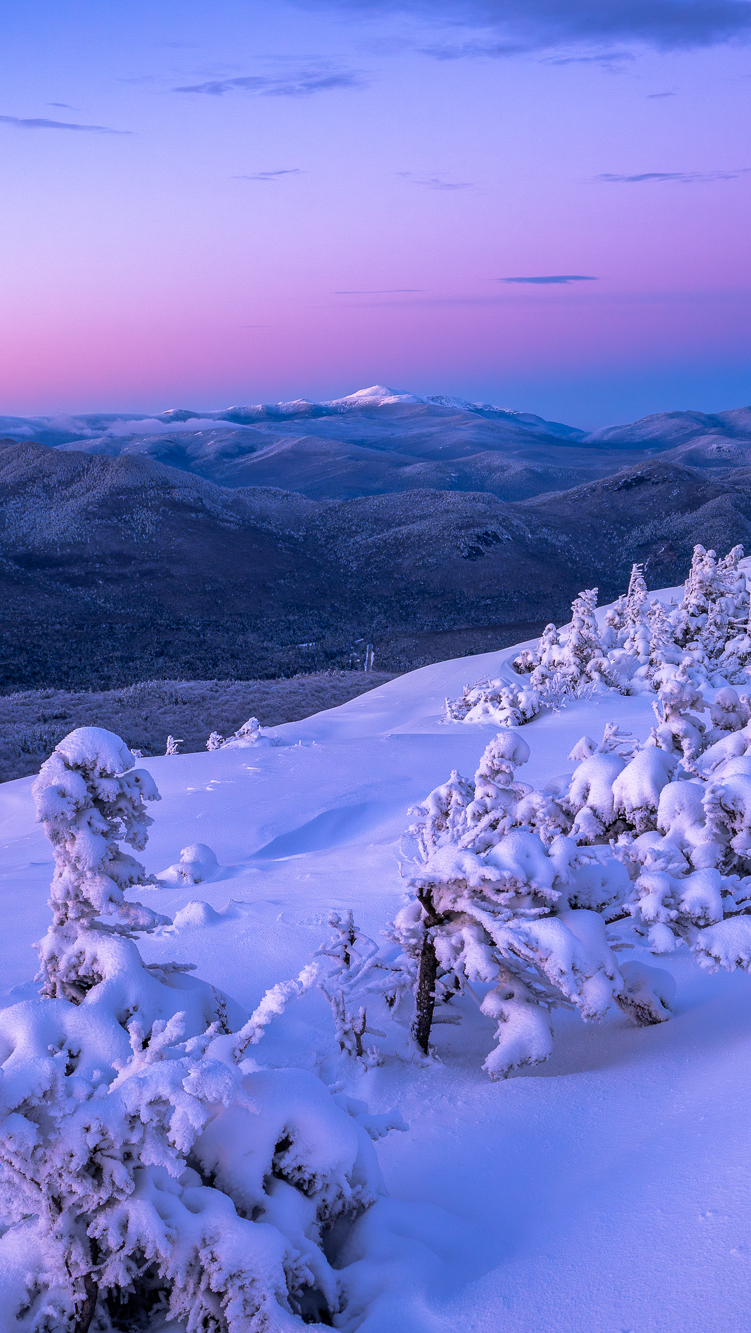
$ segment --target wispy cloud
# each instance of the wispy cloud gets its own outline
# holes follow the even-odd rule
[[[409,293],[421,293],[427,289],[405,288],[397,288],[395,289],[345,289],[336,291],[334,294],[341,295],[361,295]]]
[[[57,108],[66,109],[77,110],[79,109],[69,104],[55,101],[51,101],[46,104]]]
[[[654,93],[647,95],[648,100],[654,100],[672,97],[677,94],[673,91],[666,91],[662,92]]]
[[[544,44],[540,47],[537,43],[526,40],[499,40],[492,38],[467,37],[459,41],[452,39],[419,46],[421,53],[442,61],[454,61],[470,58],[500,59],[539,52],[539,58],[543,63],[560,66],[572,64],[596,65],[612,71],[619,70],[635,59],[634,53],[626,48],[612,49],[566,51],[559,53],[557,46],[567,46],[565,42]]]
[[[676,182],[690,184],[732,180],[750,172],[751,168],[742,168],[730,171],[688,172],[647,172],[634,174],[602,173],[594,179],[599,182],[610,183]]]
[[[678,50],[711,46],[732,41],[747,41],[751,35],[751,4],[746,0],[297,0],[305,8],[372,14],[406,12],[443,28],[467,28],[467,42],[463,44],[453,39],[456,54],[507,56],[521,51],[532,52],[564,47],[614,47],[639,45],[661,50]],[[482,34],[480,42],[473,47],[470,35],[472,29]],[[446,32],[447,47],[453,42]]]
[[[561,285],[574,282],[597,281],[598,279],[591,275],[568,275],[523,276],[517,277],[507,277],[496,280],[505,283],[544,285]]]
[[[365,85],[361,72],[350,69],[335,69],[328,67],[306,69],[293,75],[286,74],[270,75],[252,75],[210,80],[200,83],[175,87],[172,92],[200,94],[219,97],[234,92],[243,92],[261,96],[306,97],[321,92],[345,88],[358,88]]]
[[[47,129],[62,130],[110,135],[129,135],[134,132],[127,130],[119,130],[104,126],[96,125],[63,122],[44,118],[20,118],[12,116],[0,115],[0,123],[21,129]]]
[[[624,48],[617,50],[602,50],[584,54],[580,53],[560,54],[543,54],[540,58],[543,63],[558,66],[564,66],[572,64],[595,65],[612,72],[621,71],[625,65],[634,61],[635,56],[633,51]]]
[[[413,183],[433,190],[455,191],[475,188],[473,182],[452,181],[438,175],[421,175],[408,171],[397,171],[396,175],[409,180]]]
[[[300,174],[304,174],[300,168],[293,168],[289,169],[280,169],[247,174],[234,175],[229,179],[240,180],[270,182],[277,181],[285,177]]]

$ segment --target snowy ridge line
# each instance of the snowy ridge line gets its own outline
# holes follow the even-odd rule
[[[305,399],[274,403],[263,403],[202,412],[179,408],[169,409],[154,415],[133,413],[85,414],[24,418],[0,417],[0,434],[16,439],[31,439],[40,428],[61,434],[69,441],[138,435],[210,430],[217,426],[241,429],[243,425],[265,420],[327,415],[336,416],[359,410],[402,405],[422,405],[490,415],[512,420],[528,429],[546,434],[563,434],[572,438],[584,438],[585,432],[545,420],[534,414],[508,409],[489,403],[474,402],[445,395],[420,395],[376,384],[336,399],[317,402]]]
[[[680,445],[694,439],[709,441],[714,437],[748,442],[751,438],[751,406],[709,414],[696,411],[680,411],[651,414],[632,423],[608,426],[589,432],[528,412],[444,394],[422,395],[383,385],[374,385],[334,399],[317,401],[301,398],[273,403],[258,403],[204,411],[176,407],[157,413],[122,412],[61,414],[28,417],[0,416],[0,436],[16,440],[32,439],[42,431],[55,443],[184,432],[208,431],[228,427],[238,430],[253,423],[346,415],[360,411],[417,406],[478,415],[523,427],[528,433],[551,437],[572,443],[639,448],[660,442],[664,448]]]

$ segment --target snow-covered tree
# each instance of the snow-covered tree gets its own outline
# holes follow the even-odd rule
[[[236,1003],[177,964],[144,965],[132,935],[159,919],[124,898],[124,890],[143,881],[142,868],[118,849],[118,837],[142,848],[146,837],[144,801],[158,798],[148,774],[131,769],[132,757],[118,736],[88,727],[64,738],[34,784],[38,809],[55,851],[51,929],[42,946],[43,996],[0,1011],[0,1256],[8,1321],[22,1333],[78,1333],[150,1326],[157,1318],[177,1320],[190,1333],[280,1333],[312,1323],[332,1325],[345,1298],[335,1250],[382,1189],[371,1141],[359,1117],[361,1103],[336,1102],[318,1078],[302,1070],[261,1068],[246,1055],[285,1003],[315,982],[315,968],[269,990],[248,1022]]]
[[[602,651],[595,612],[598,592],[597,588],[581,592],[572,604],[572,621],[564,644],[560,662],[562,670],[573,679],[579,679],[586,674],[587,668],[592,659],[600,656]]]
[[[82,961],[104,932],[131,938],[137,931],[152,931],[167,920],[141,904],[126,900],[125,891],[137,885],[151,883],[142,865],[118,846],[119,839],[139,850],[145,846],[151,821],[144,805],[160,798],[149,772],[133,768],[133,757],[118,737],[102,729],[86,727],[70,733],[43,765],[32,787],[38,816],[53,847],[55,860],[50,902],[54,918],[40,945],[42,994],[79,1002],[98,976],[87,971]],[[108,917],[106,928],[100,918]]]
[[[633,565],[628,590],[605,612],[603,626],[598,625],[596,613],[597,590],[582,591],[572,604],[572,623],[559,630],[552,624],[547,625],[536,648],[522,650],[512,662],[515,673],[528,677],[528,686],[520,686],[512,679],[486,679],[466,686],[460,699],[446,701],[446,720],[520,726],[545,709],[559,710],[583,692],[608,688],[625,695],[659,690],[680,668],[697,687],[703,682],[751,685],[751,613],[745,576],[740,566],[744,548],[736,546],[720,561],[712,551],[696,546],[680,606],[649,598],[641,564]]]
[[[687,770],[691,770],[696,757],[704,747],[705,725],[694,713],[704,713],[705,701],[701,690],[693,684],[686,669],[682,666],[659,688],[659,704],[656,700],[652,705],[659,725],[651,733],[655,744],[668,752],[682,755]]]
[[[437,1005],[442,1016],[457,995],[490,986],[481,1003],[482,1013],[498,1019],[497,1046],[484,1065],[494,1078],[547,1057],[551,1048],[549,1011],[559,1004],[576,1006],[585,1018],[600,1017],[613,1001],[638,1022],[659,1022],[670,1016],[670,978],[640,962],[617,963],[621,950],[641,945],[657,955],[686,945],[703,968],[751,968],[751,700],[724,686],[709,707],[714,727],[709,732],[697,714],[706,710],[704,696],[681,666],[660,685],[656,727],[643,745],[611,723],[598,744],[583,736],[569,756],[577,765],[572,776],[538,792],[519,782],[514,769],[528,757],[528,748],[514,732],[502,732],[485,752],[472,786],[456,772],[411,813],[411,855],[403,867],[408,887],[407,900],[387,933],[397,939],[415,971],[413,1037],[427,1053]]]
[[[175,738],[171,735],[168,735],[166,744],[165,755],[168,756],[178,755],[180,753],[179,746],[183,743],[182,739]]]
[[[577,1007],[586,1018],[599,1017],[626,985],[607,941],[599,909],[615,900],[629,880],[623,865],[611,856],[607,869],[555,829],[563,814],[551,797],[517,781],[514,770],[530,756],[527,745],[514,732],[501,734],[487,747],[476,773],[472,800],[468,800],[468,784],[454,775],[448,788],[437,788],[413,814],[412,837],[416,854],[404,867],[409,893],[390,931],[416,963],[414,1041],[427,1053],[437,1004],[448,1004],[457,993],[472,992],[474,984],[493,984],[480,1005],[484,1014],[498,1020],[496,1046],[483,1067],[495,1078],[548,1057],[552,1048],[549,1011],[558,1004]],[[547,847],[539,832],[548,834]]]

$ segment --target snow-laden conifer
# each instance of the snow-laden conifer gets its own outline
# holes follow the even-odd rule
[[[133,756],[117,736],[100,728],[80,728],[65,738],[42,766],[32,788],[38,816],[53,847],[55,860],[50,902],[54,919],[40,945],[42,994],[79,1002],[98,976],[89,972],[83,959],[94,955],[103,934],[132,938],[138,931],[152,931],[167,920],[141,904],[125,899],[125,891],[149,881],[142,864],[119,848],[120,840],[141,851],[145,845],[151,820],[145,804],[160,798],[149,772],[133,768]]]
[[[332,1325],[346,1299],[333,1248],[324,1253],[322,1230],[333,1230],[341,1242],[383,1188],[359,1104],[337,1104],[316,1076],[292,1069],[264,1070],[245,1059],[275,1015],[315,980],[316,969],[270,989],[248,1021],[234,1001],[192,976],[186,964],[143,964],[132,933],[152,927],[160,918],[124,898],[125,890],[144,880],[142,867],[118,848],[118,837],[142,849],[149,821],[143,802],[159,797],[148,774],[132,769],[132,756],[118,736],[84,728],[65,738],[34,784],[39,813],[56,851],[52,926],[42,946],[43,997],[0,1010],[0,1265],[9,1277],[8,1323],[23,1333],[77,1333],[149,1326],[157,1320],[174,1319],[190,1333],[281,1333],[313,1323]]]
[[[473,992],[474,985],[493,985],[480,1004],[484,1013],[497,1020],[497,1045],[484,1066],[493,1078],[548,1057],[551,1047],[549,1011],[559,1003],[579,1008],[585,1018],[599,1017],[625,986],[598,910],[617,898],[629,879],[624,868],[614,857],[606,870],[595,855],[579,853],[574,843],[558,832],[565,815],[552,797],[517,781],[515,769],[530,756],[523,739],[512,732],[500,734],[486,749],[476,773],[471,801],[468,785],[456,775],[413,812],[412,837],[416,855],[404,868],[409,891],[406,903],[394,921],[393,932],[416,962],[414,1040],[427,1052],[437,1004],[446,1004],[458,993]],[[596,866],[594,877],[585,867]]]
[[[596,612],[597,589],[584,591],[572,602],[572,623],[559,629],[549,623],[536,646],[519,652],[513,662],[513,673],[466,685],[460,699],[446,701],[446,720],[513,726],[524,725],[546,709],[559,710],[575,698],[608,688],[625,695],[657,691],[679,671],[696,686],[748,685],[751,689],[751,606],[744,573],[740,566],[744,548],[736,546],[722,559],[697,544],[680,604],[649,598],[642,565],[633,565],[627,591],[598,619]]]

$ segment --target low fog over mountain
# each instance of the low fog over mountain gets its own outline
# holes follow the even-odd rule
[[[649,586],[666,586],[681,577],[695,541],[724,550],[737,542],[751,543],[751,408],[718,413],[672,412],[590,434],[528,414],[441,397],[425,398],[376,387],[327,403],[296,402],[201,413],[178,408],[153,417],[114,413],[65,418],[0,418],[1,570],[6,646],[1,679],[5,689],[43,684],[111,686],[149,677],[247,677],[352,665],[362,661],[364,641],[374,642],[378,667],[394,671],[522,638],[548,619],[565,620],[570,599],[584,586],[599,585],[602,599],[618,594],[633,560],[646,562]]]

